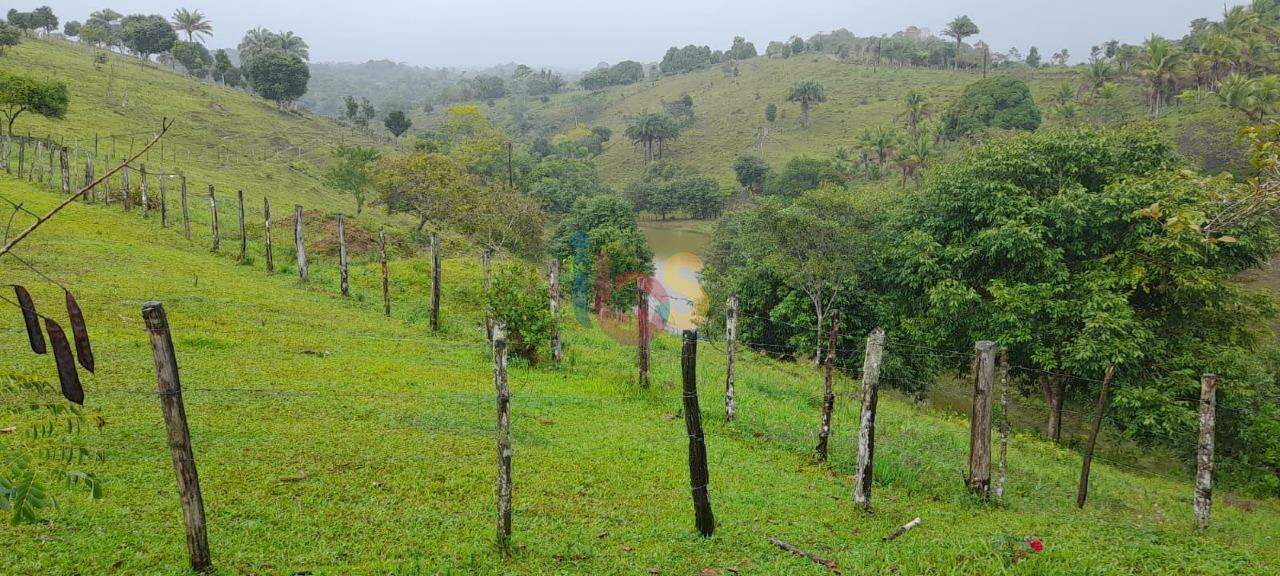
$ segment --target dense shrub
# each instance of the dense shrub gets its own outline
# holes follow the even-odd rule
[[[944,134],[949,139],[971,136],[987,128],[1012,129],[1033,131],[1040,126],[1042,116],[1031,95],[1028,85],[1022,80],[1009,76],[996,76],[973,83],[965,87],[958,100],[953,103],[943,116]]]

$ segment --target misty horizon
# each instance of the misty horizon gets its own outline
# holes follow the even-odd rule
[[[955,15],[968,14],[982,30],[966,42],[984,41],[997,53],[1016,47],[1023,52],[1036,45],[1044,55],[1068,48],[1073,63],[1087,59],[1090,47],[1111,39],[1137,44],[1153,33],[1175,39],[1186,33],[1191,19],[1219,17],[1225,4],[1212,0],[1176,0],[1160,3],[1138,0],[1083,0],[1068,10],[1045,0],[1031,0],[1014,5],[988,0],[960,3],[931,0],[894,6],[861,2],[800,1],[785,7],[756,1],[730,2],[723,0],[684,3],[661,0],[641,6],[608,6],[577,0],[555,0],[534,6],[491,0],[479,0],[465,4],[430,2],[413,4],[394,1],[364,3],[367,19],[347,14],[348,5],[328,0],[306,4],[309,14],[296,3],[253,4],[238,0],[209,5],[147,0],[108,3],[98,0],[50,3],[62,21],[83,20],[93,11],[108,7],[125,14],[141,13],[168,16],[177,8],[200,9],[214,24],[213,36],[204,42],[211,48],[235,48],[245,31],[257,27],[295,32],[309,42],[313,63],[357,63],[383,61],[433,68],[476,69],[518,63],[564,71],[584,71],[602,62],[634,61],[657,62],[669,46],[708,45],[715,49],[727,48],[734,36],[743,36],[763,51],[768,42],[844,28],[862,37],[888,35],[914,25],[938,33]]]

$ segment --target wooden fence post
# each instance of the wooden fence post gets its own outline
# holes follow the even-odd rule
[[[551,318],[551,343],[552,359],[554,363],[560,363],[562,359],[562,345],[560,340],[558,315],[560,292],[560,281],[561,261],[557,258],[552,258],[549,265],[549,307]]]
[[[874,441],[876,414],[878,399],[878,382],[880,375],[885,337],[885,331],[877,326],[868,337],[866,342],[861,380],[861,407],[854,484],[854,503],[869,512],[871,506],[871,494],[873,479]]]
[[[485,310],[485,330],[487,339],[492,341],[493,311],[490,298],[491,296],[491,260],[494,253],[490,247],[486,246],[481,249],[482,277],[482,293],[484,298]]]
[[[1083,509],[1087,497],[1091,463],[1099,432],[1105,412],[1107,397],[1114,372],[1113,364],[1106,369],[1104,377],[1099,394],[1094,421],[1084,453],[1081,475],[1079,480],[1076,506]]]
[[[132,206],[131,186],[129,177],[130,169],[128,165],[124,164],[120,171],[122,179],[123,195],[123,209],[127,212],[131,210]],[[121,163],[125,163],[123,159]]]
[[[59,152],[59,160],[61,180],[61,186],[63,194],[70,194],[71,179],[70,178],[70,168],[67,147],[60,147]]]
[[[430,238],[432,269],[432,277],[430,319],[430,327],[432,331],[438,331],[439,327],[439,314],[441,285],[441,266],[440,239],[438,235],[433,232]]]
[[[835,399],[833,377],[834,368],[835,344],[837,339],[839,319],[838,314],[833,313],[830,320],[829,341],[824,369],[824,388],[821,421],[819,431],[819,439],[815,450],[818,462],[826,462],[828,453],[828,442]]]
[[[186,530],[186,537],[190,564],[196,571],[204,571],[210,568],[211,563],[203,501],[189,433],[176,359],[166,314],[161,302],[151,301],[142,305],[142,314],[148,330],[156,368],[158,393],[161,403],[173,465],[175,470]]]
[[[94,169],[94,156],[89,156],[86,160],[83,186],[90,186],[96,179]],[[96,194],[97,190],[96,187],[90,191],[90,195],[94,196],[96,201]],[[104,190],[104,203],[106,203],[106,194]]]
[[[973,400],[970,416],[970,440],[969,473],[966,482],[969,492],[986,497],[989,493],[991,476],[991,425],[994,397],[993,392],[995,360],[995,343],[990,341],[980,341],[975,344],[975,356],[973,366]]]
[[[298,269],[299,277],[302,282],[308,281],[309,276],[307,266],[303,233],[303,210],[301,205],[295,203],[294,235],[296,260]]]
[[[997,478],[995,483],[994,492],[997,499],[1003,499],[1006,480],[1006,461],[1010,430],[1007,395],[1009,369],[1007,349],[1001,348],[1000,353],[1000,406],[1001,410],[999,423],[1000,441]]]
[[[91,156],[84,164],[84,187],[96,180],[93,177],[93,160],[97,156]],[[111,205],[111,179],[107,178],[102,181],[102,205]],[[110,159],[107,163],[110,164]],[[106,166],[101,167],[106,169]]]
[[[149,205],[148,182],[148,175],[145,164],[140,165],[140,197],[142,218],[147,219],[149,216]]]
[[[337,227],[340,263],[340,289],[342,297],[349,297],[349,275],[347,253],[345,238],[345,220],[343,212],[337,213]]]
[[[728,298],[726,310],[726,370],[725,399],[726,421],[732,421],[736,413],[736,402],[734,380],[735,359],[737,331],[738,296],[732,293]]]
[[[383,226],[379,228],[379,246],[382,281],[382,294],[384,302],[384,315],[390,318],[391,312],[391,304],[389,292],[389,277],[385,230]]]
[[[1197,530],[1206,530],[1210,526],[1212,503],[1212,473],[1214,465],[1216,400],[1216,388],[1219,378],[1214,374],[1204,374],[1201,379],[1200,418],[1200,430],[1197,454],[1197,468],[1194,501],[1194,509]]]
[[[215,194],[214,185],[208,185],[209,199],[211,210],[211,226],[212,244],[211,251],[216,252],[220,249],[220,237],[218,211]]]
[[[497,404],[497,453],[498,459],[497,492],[498,513],[497,536],[500,547],[505,551],[509,548],[511,535],[512,495],[511,462],[512,455],[509,408],[510,394],[507,378],[507,345],[505,328],[501,323],[494,325],[493,336],[493,354],[494,376]]]
[[[707,464],[707,455],[703,433],[697,393],[697,375],[696,370],[697,336],[696,330],[684,330],[683,335],[683,343],[681,360],[683,391],[683,408],[687,432],[689,437],[689,459],[690,483],[695,512],[695,521],[697,529],[702,536],[710,536],[714,533],[715,524],[708,493],[709,475]]]
[[[167,196],[167,181],[170,175],[166,174],[158,178],[159,182],[160,200],[160,214],[162,227],[167,227],[168,223]]]
[[[274,272],[273,250],[271,238],[271,221],[269,201],[264,195],[263,204],[264,230],[264,246],[266,265],[266,269],[269,273]]]
[[[646,388],[650,385],[650,360],[651,356],[649,328],[649,277],[637,278],[638,297],[637,306],[637,348],[638,382],[639,386]]]
[[[238,220],[240,248],[238,259],[239,262],[245,262],[247,258],[247,235],[245,221],[245,216],[244,197],[243,190],[237,190],[238,212]]]
[[[185,175],[180,175],[180,205],[182,214],[183,228],[183,235],[187,240],[191,240],[191,233],[189,213],[187,181]]]

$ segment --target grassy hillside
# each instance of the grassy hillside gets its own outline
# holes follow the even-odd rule
[[[495,103],[494,113],[508,116],[517,111],[535,126],[554,126],[562,130],[579,123],[609,126],[615,135],[598,161],[602,176],[619,188],[643,172],[643,152],[628,142],[624,134],[627,117],[646,111],[662,111],[662,101],[672,102],[686,93],[693,97],[696,120],[669,148],[671,158],[728,182],[732,179],[731,163],[738,155],[755,151],[761,127],[769,128],[763,155],[775,167],[798,154],[830,155],[839,145],[853,145],[862,129],[883,124],[897,124],[905,94],[914,89],[928,94],[938,112],[968,84],[981,77],[973,72],[906,68],[874,68],[841,63],[827,56],[808,55],[789,59],[756,58],[739,63],[739,77],[728,75],[718,66],[693,73],[661,78],[655,81],[608,89],[597,93],[575,92],[557,95],[545,103],[535,100],[505,100]],[[828,100],[812,109],[812,127],[801,127],[799,105],[785,102],[790,85],[808,78],[823,82]],[[1072,72],[1042,71],[1027,76],[1037,100],[1045,101]],[[778,119],[771,124],[765,121],[764,111],[769,102],[779,105]],[[419,117],[415,124],[427,127],[439,122],[439,110],[430,117]]]
[[[139,161],[153,172],[181,172],[187,176],[191,191],[203,194],[210,183],[227,199],[237,190],[244,190],[253,221],[259,221],[263,196],[270,198],[281,216],[295,203],[325,210],[355,212],[354,200],[322,184],[321,175],[334,145],[367,139],[327,119],[305,111],[282,111],[269,101],[205,81],[198,81],[153,64],[143,65],[138,59],[112,53],[107,64],[95,65],[93,51],[66,41],[27,39],[0,58],[0,70],[25,73],[66,82],[70,93],[70,107],[65,119],[52,121],[26,113],[15,123],[15,133],[55,137],[83,155],[97,148],[99,174],[106,159],[118,163],[132,148],[140,148],[166,117],[176,121],[168,136]],[[78,163],[75,173],[82,174],[84,164]]]
[[[106,498],[95,501],[72,489],[56,489],[62,504],[38,524],[0,527],[0,574],[178,574],[185,564],[180,514],[155,391],[152,359],[139,311],[142,301],[160,299],[168,308],[206,502],[215,565],[225,574],[519,573],[694,574],[705,568],[749,574],[821,574],[825,569],[772,547],[766,537],[777,537],[836,560],[847,574],[919,573],[1266,574],[1280,562],[1274,540],[1280,507],[1271,501],[1217,505],[1214,527],[1202,536],[1191,531],[1191,486],[1187,478],[1148,477],[1096,462],[1091,502],[1083,512],[1071,506],[1080,458],[1074,453],[1019,434],[1012,443],[1009,491],[1004,505],[985,504],[964,495],[960,481],[966,463],[967,423],[885,396],[877,435],[875,513],[865,516],[850,503],[853,445],[852,382],[841,378],[830,465],[811,462],[821,386],[818,372],[745,354],[739,373],[740,419],[730,424],[721,418],[722,358],[718,344],[701,346],[699,378],[718,531],[706,540],[693,536],[675,338],[658,337],[654,350],[654,387],[644,391],[632,385],[634,349],[565,318],[569,356],[563,369],[512,364],[515,489],[515,552],[505,560],[493,549],[493,389],[478,307],[478,280],[473,258],[447,260],[443,333],[430,334],[423,319],[426,267],[414,259],[394,263],[395,318],[383,319],[378,308],[376,267],[363,265],[353,274],[354,299],[336,297],[332,271],[318,265],[311,285],[218,258],[116,208],[76,204],[33,237],[22,253],[76,292],[86,312],[100,370],[86,381],[89,411],[103,416],[103,427],[84,431],[85,442],[107,454],[105,460],[84,466],[104,478]],[[0,328],[0,360],[5,378],[52,378],[52,361],[28,352],[18,312],[9,307]],[[61,319],[58,290],[4,258],[5,281],[28,284],[46,313]],[[35,414],[8,402],[0,410],[1,450],[20,446]],[[1046,551],[1014,565],[993,543],[998,537],[1043,537]],[[59,200],[53,194],[0,175],[0,189],[40,212]],[[923,526],[890,544],[879,537],[917,515]]]

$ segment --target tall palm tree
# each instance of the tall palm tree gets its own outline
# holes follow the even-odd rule
[[[1141,73],[1147,81],[1150,93],[1151,114],[1159,116],[1167,95],[1173,92],[1180,74],[1185,67],[1184,54],[1174,43],[1160,36],[1152,35],[1143,45],[1143,51],[1141,55]]]
[[[645,164],[662,157],[666,142],[675,139],[679,133],[679,125],[670,115],[663,113],[653,113],[645,112],[632,119],[626,129],[625,134],[632,143],[642,145],[645,150]]]
[[[942,32],[942,35],[956,39],[956,48],[955,55],[953,59],[953,67],[958,69],[958,63],[962,45],[963,38],[977,34],[981,31],[978,27],[967,15],[961,15],[950,22]]]
[[[301,60],[309,60],[309,46],[301,37],[296,35],[291,31],[276,34],[277,48],[298,56]]]
[[[810,126],[810,110],[813,105],[827,100],[823,84],[816,80],[805,80],[796,83],[791,87],[787,100],[791,102],[798,102],[801,106],[801,118],[802,126]]]
[[[171,18],[171,22],[175,30],[185,32],[188,37],[188,42],[193,42],[197,36],[211,36],[212,32],[212,23],[198,10],[193,11],[183,8],[175,11]],[[203,43],[204,37],[199,40]]]

